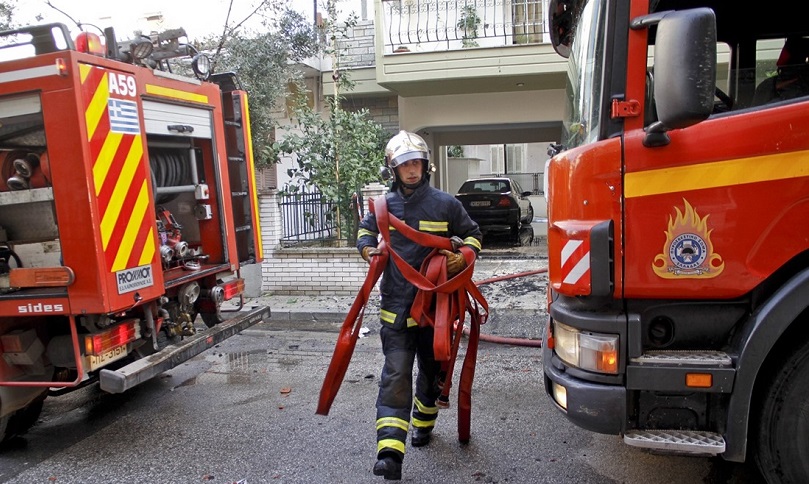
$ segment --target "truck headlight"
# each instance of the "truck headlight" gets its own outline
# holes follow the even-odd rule
[[[600,333],[582,332],[564,324],[554,321],[553,336],[555,344],[554,350],[561,360],[569,365],[586,370],[602,373],[618,374],[618,345],[619,339],[618,335],[604,334]]]

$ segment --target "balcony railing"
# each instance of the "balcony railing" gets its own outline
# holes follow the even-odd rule
[[[549,42],[545,17],[548,0],[381,0],[384,25],[384,54],[407,52],[425,52],[451,50],[474,47],[497,47],[511,45]]]

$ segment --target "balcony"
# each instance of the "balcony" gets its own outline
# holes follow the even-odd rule
[[[376,80],[379,85],[404,97],[418,96],[556,89],[564,87],[565,61],[554,52],[550,43],[544,14],[548,0],[375,0],[375,30]]]
[[[381,0],[382,12],[384,23],[384,53],[446,51],[476,47],[499,47],[507,45],[537,44],[549,41],[542,12],[544,0]]]

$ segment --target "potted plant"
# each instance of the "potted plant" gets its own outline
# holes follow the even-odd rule
[[[466,5],[461,9],[456,26],[463,32],[462,38],[461,39],[463,48],[472,47],[477,47],[478,45],[475,39],[477,38],[477,30],[481,23],[481,19],[477,14],[475,7],[471,5]]]
[[[447,156],[453,158],[460,158],[464,156],[464,151],[462,146],[460,145],[452,145],[448,147],[447,148]]]

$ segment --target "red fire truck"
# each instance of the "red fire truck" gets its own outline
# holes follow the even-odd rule
[[[551,145],[547,179],[549,203],[549,314],[543,358],[545,390],[569,420],[590,431],[620,435],[627,444],[663,451],[719,456],[737,463],[753,457],[769,482],[809,482],[809,131],[809,28],[798,1],[779,2],[771,7],[719,0],[551,0],[549,11],[550,38],[558,53],[568,58],[567,107],[560,143]]]
[[[240,312],[241,304],[231,304],[234,318],[220,307],[225,300],[243,303],[244,280],[240,275],[241,265],[261,262],[262,254],[246,95],[233,74],[210,75],[208,59],[183,42],[183,29],[119,42],[110,28],[101,35],[82,33],[74,40],[63,24],[48,24],[0,32],[0,441],[25,431],[36,421],[46,395],[63,393],[97,381],[105,392],[122,392],[176,365],[269,316],[269,307]],[[177,65],[186,69],[192,76],[179,75]]]

